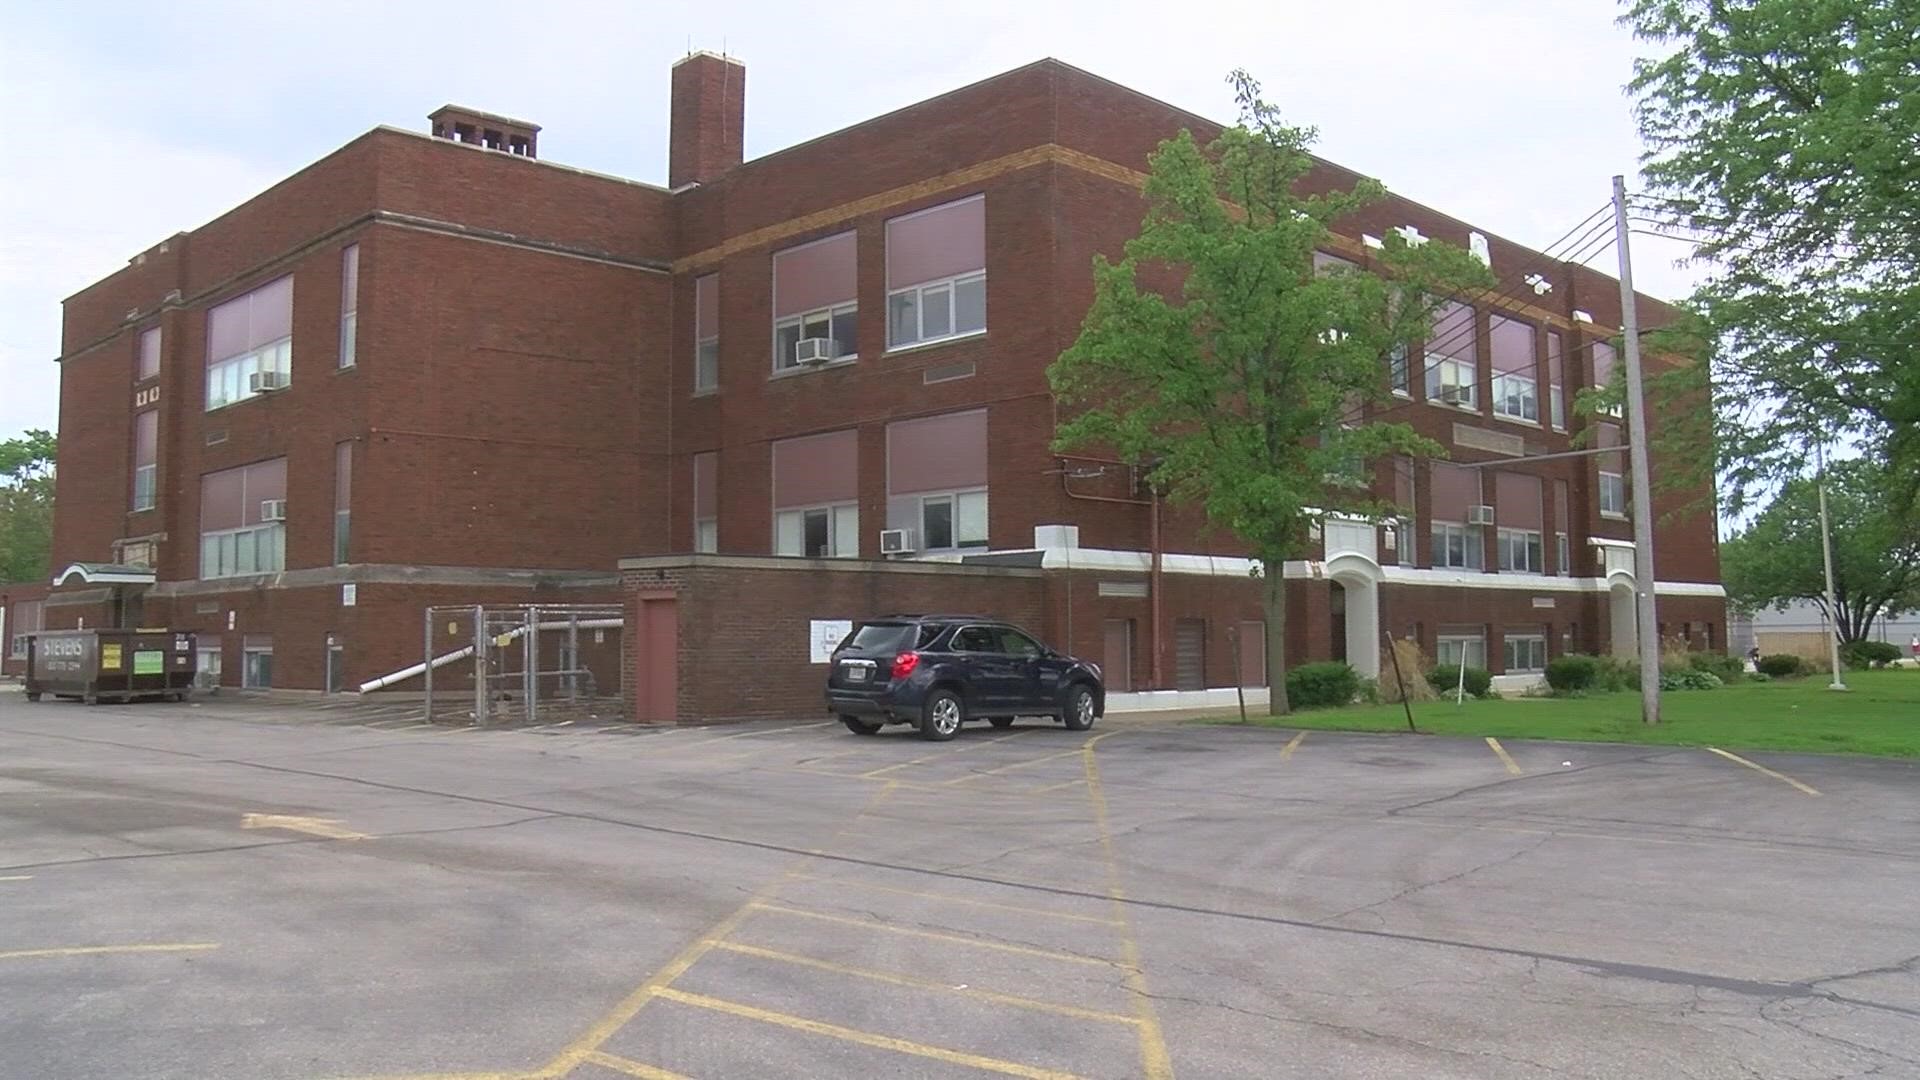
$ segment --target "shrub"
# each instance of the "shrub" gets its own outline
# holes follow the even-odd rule
[[[1596,657],[1596,676],[1593,688],[1601,691],[1614,692],[1638,690],[1640,682],[1638,662],[1611,656]]]
[[[1762,683],[1771,681],[1772,677],[1763,672],[1756,671],[1745,675],[1749,681]]]
[[[1745,673],[1745,664],[1741,658],[1717,652],[1692,652],[1687,655],[1687,663],[1692,669],[1710,672],[1719,678],[1722,684],[1740,679]]]
[[[1594,686],[1599,673],[1599,661],[1595,657],[1582,654],[1569,654],[1555,658],[1548,663],[1545,672],[1546,683],[1556,692],[1575,693],[1590,689]]]
[[[1426,681],[1443,697],[1453,694],[1460,685],[1461,669],[1456,665],[1441,665],[1428,672]],[[1487,670],[1475,667],[1466,667],[1464,677],[1466,692],[1473,696],[1483,698],[1492,696],[1491,685],[1492,675]]]
[[[1762,656],[1757,663],[1758,671],[1774,678],[1799,677],[1808,673],[1811,667],[1799,656],[1791,654],[1771,654]]]
[[[1298,708],[1336,707],[1350,705],[1360,689],[1360,679],[1351,666],[1343,662],[1324,662],[1303,665],[1289,670],[1285,676],[1289,705]]]
[[[1885,665],[1901,658],[1902,652],[1900,647],[1888,642],[1862,640],[1844,643],[1841,647],[1841,657],[1848,667],[1856,670]]]
[[[1666,691],[1715,689],[1725,684],[1714,672],[1689,666],[1662,671],[1660,683],[1661,689]]]

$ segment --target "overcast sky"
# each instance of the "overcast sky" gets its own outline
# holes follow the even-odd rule
[[[1345,1],[1338,3],[1019,3],[984,0],[955,5],[619,2],[490,0],[278,4],[255,1],[61,4],[0,0],[0,99],[8,105],[0,176],[0,436],[57,423],[61,300],[175,231],[194,228],[375,125],[424,129],[426,113],[448,101],[540,122],[542,158],[663,184],[666,174],[668,67],[690,47],[727,51],[747,64],[746,153],[754,157],[1049,55],[1213,119],[1233,119],[1225,72],[1246,66],[1292,122],[1318,126],[1322,156],[1380,178],[1396,192],[1535,248],[1549,245],[1608,198],[1611,174],[1631,171],[1640,151],[1623,88],[1637,47],[1606,0]],[[1643,292],[1683,296],[1692,275],[1671,265],[1681,251],[1636,240],[1636,274]],[[1592,262],[1612,272],[1611,253]]]

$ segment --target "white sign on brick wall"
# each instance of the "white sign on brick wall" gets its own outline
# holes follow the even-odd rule
[[[830,662],[833,651],[852,631],[852,620],[817,620],[810,620],[810,662],[814,664],[826,664]]]

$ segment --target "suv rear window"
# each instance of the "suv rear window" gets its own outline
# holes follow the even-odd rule
[[[873,652],[898,651],[911,648],[925,648],[942,629],[938,624],[887,623],[868,623],[862,625],[842,644],[841,648],[853,648]]]

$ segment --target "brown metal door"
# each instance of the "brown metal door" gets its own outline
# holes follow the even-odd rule
[[[1242,687],[1266,687],[1268,683],[1266,668],[1266,635],[1264,622],[1257,621],[1241,621],[1239,629],[1240,678]]]
[[[1175,688],[1179,690],[1206,690],[1205,659],[1205,621],[1201,619],[1180,619],[1175,622],[1174,634],[1176,659]]]
[[[640,599],[635,639],[637,719],[645,721],[672,721],[677,719],[677,612],[675,599],[669,597]]]
[[[1101,667],[1107,692],[1131,692],[1133,688],[1133,621],[1129,619],[1106,619],[1104,623],[1104,648]]]

